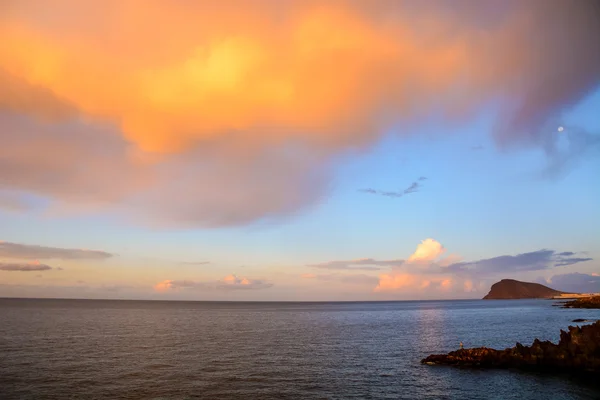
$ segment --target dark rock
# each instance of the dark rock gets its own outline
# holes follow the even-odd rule
[[[549,299],[564,293],[547,287],[541,284],[525,282],[509,279],[504,279],[492,285],[490,292],[482,299],[520,299],[547,298]]]
[[[569,301],[562,304],[563,308],[575,308],[596,309],[600,309],[600,296],[593,296],[591,297],[579,298],[575,300]]]
[[[437,355],[431,355],[420,362],[427,364],[436,364],[469,367],[494,368],[506,368],[529,369],[551,371],[563,371],[600,372],[600,320],[593,324],[580,327],[569,327],[567,332],[561,330],[560,340],[558,344],[547,341],[541,341],[536,338],[531,346],[524,346],[517,342],[515,347],[502,350],[491,349],[485,347],[469,349],[462,349],[445,354]]]
[[[582,319],[575,319],[571,322],[579,323],[577,322],[590,322],[590,320]]]

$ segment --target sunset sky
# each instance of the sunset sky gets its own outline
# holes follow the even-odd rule
[[[53,0],[0,0],[0,297],[40,297],[221,300],[372,300],[482,298],[496,280],[508,278],[537,282],[565,291],[600,291],[600,2],[589,0],[323,1]]]

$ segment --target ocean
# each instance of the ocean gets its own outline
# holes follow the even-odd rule
[[[558,376],[503,370],[475,370],[423,365],[419,361],[431,353],[444,353],[458,348],[461,341],[468,347],[484,346],[502,348],[514,346],[516,341],[529,345],[535,339],[558,341],[560,329],[565,329],[576,318],[600,319],[600,310],[570,310],[552,307],[552,300],[483,301],[479,300],[335,303],[331,302],[296,303],[193,302],[24,299],[0,299],[0,399],[412,399],[600,399],[600,384],[565,375]]]

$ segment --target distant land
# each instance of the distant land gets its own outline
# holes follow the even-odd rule
[[[490,292],[482,299],[525,299],[548,298],[552,298],[556,296],[560,296],[566,293],[545,286],[537,283],[523,282],[511,279],[504,279],[492,285]]]

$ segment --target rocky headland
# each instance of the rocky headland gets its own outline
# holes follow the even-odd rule
[[[594,296],[590,297],[580,298],[570,301],[568,301],[562,304],[562,308],[570,308],[593,309],[600,309],[600,296]]]
[[[549,299],[566,293],[558,291],[537,283],[524,282],[511,279],[504,279],[492,285],[489,293],[483,298],[484,300],[495,299]]]
[[[536,338],[531,346],[527,346],[517,343],[515,347],[502,350],[498,350],[484,347],[468,349],[462,349],[445,354],[431,355],[420,362],[432,365],[438,364],[465,367],[490,368],[513,368],[517,369],[562,372],[587,372],[596,373],[600,372],[600,320],[593,324],[576,327],[568,326],[568,332],[561,331],[559,344],[555,344],[549,341],[541,341]]]

